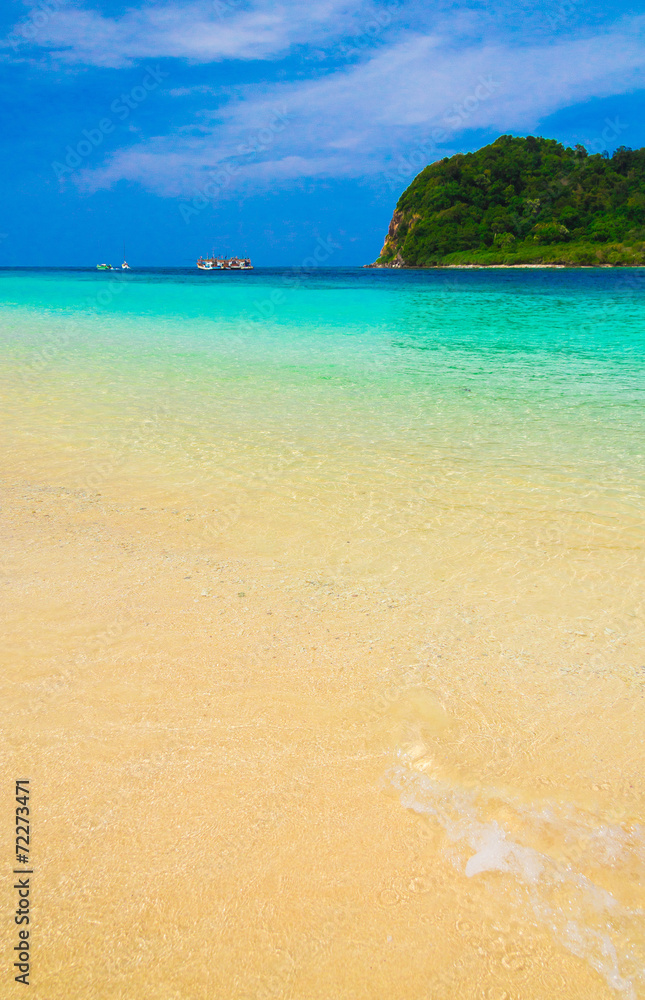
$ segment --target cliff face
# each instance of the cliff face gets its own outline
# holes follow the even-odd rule
[[[574,265],[619,264],[645,264],[645,150],[618,149],[610,159],[606,154],[589,156],[582,147],[566,148],[553,140],[504,136],[475,153],[445,158],[425,168],[399,198],[382,250],[373,267],[422,267],[452,264],[559,263]]]
[[[379,255],[379,260],[386,260],[391,263],[379,265],[381,266],[398,267],[406,266],[398,250],[399,238],[398,233],[404,218],[404,214],[402,210],[395,209],[384,244]],[[376,264],[373,266],[380,266]]]

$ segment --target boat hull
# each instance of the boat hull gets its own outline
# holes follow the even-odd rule
[[[208,271],[215,270],[252,270],[253,266],[248,259],[230,258],[199,258],[197,261],[197,269]]]

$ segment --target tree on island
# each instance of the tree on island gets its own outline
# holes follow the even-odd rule
[[[400,196],[377,266],[418,267],[452,264],[557,263],[576,265],[645,264],[645,149],[632,150],[622,146],[610,157],[607,153],[589,155],[582,145],[570,148],[550,139],[504,135],[474,153],[446,157],[426,167]]]

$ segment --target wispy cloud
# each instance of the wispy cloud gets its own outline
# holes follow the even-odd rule
[[[270,0],[253,0],[244,4],[233,0],[201,0],[185,3],[149,3],[115,17],[68,2],[61,6],[61,0],[54,0],[57,6],[56,15],[45,18],[36,31],[21,32],[17,27],[12,41],[3,44],[16,49],[16,40],[25,48],[35,44],[51,53],[57,63],[78,64],[114,68],[123,68],[151,58],[179,58],[201,63],[229,60],[265,60],[281,55],[294,46],[340,36],[360,22],[360,12],[366,8],[362,0],[312,0],[305,4],[292,0],[275,3]]]
[[[459,45],[448,30],[404,37],[367,55],[364,60],[313,80],[266,87],[247,87],[239,96],[213,111],[200,109],[198,135],[188,122],[186,131],[158,137],[118,153],[98,169],[81,176],[83,185],[91,191],[125,179],[136,181],[159,194],[175,196],[198,189],[207,172],[234,158],[237,164],[235,185],[257,185],[314,176],[365,176],[385,169],[389,161],[434,125],[443,125],[454,140],[465,127],[529,132],[541,118],[573,103],[627,91],[644,83],[645,42],[641,40],[645,18],[641,17],[586,37],[533,45],[505,42]],[[277,107],[283,109],[290,123],[267,148],[248,156],[248,134],[265,126]],[[483,84],[489,87],[485,100],[481,98]]]

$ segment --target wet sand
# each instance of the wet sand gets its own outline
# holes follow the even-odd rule
[[[532,565],[520,559],[514,578],[489,565],[466,568],[445,558],[434,586],[386,586],[353,570],[351,561],[249,555],[249,525],[205,534],[203,512],[189,502],[173,507],[109,483],[101,495],[35,480],[3,490],[5,607],[9,622],[3,688],[6,775],[31,772],[36,874],[34,992],[39,998],[241,998],[594,997],[635,996],[642,901],[643,720],[644,714],[636,564],[595,536],[593,553],[578,541],[576,558],[562,559],[560,539],[543,538]],[[603,952],[603,940],[617,949],[618,960]],[[622,578],[620,601],[611,581]]]

